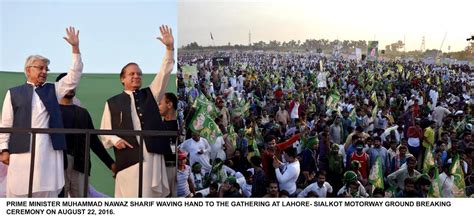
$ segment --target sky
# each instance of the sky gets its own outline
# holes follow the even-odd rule
[[[472,11],[474,7],[474,1],[468,0],[435,1],[415,0],[327,0],[317,1],[293,0],[289,1],[277,0],[233,0],[224,2],[220,1],[186,0],[178,2],[178,11],[180,38],[178,43],[179,47],[195,42],[204,46],[215,45],[239,44],[248,45],[250,30],[252,42],[276,40],[281,41],[314,39],[345,40],[379,40],[379,48],[401,40],[406,42],[406,51],[415,50],[420,50],[423,35],[425,38],[425,49],[441,49],[447,52],[450,45],[450,51],[461,51],[468,45],[467,38],[474,34]],[[212,33],[214,41],[211,40],[210,33]]]
[[[167,0],[0,0],[0,71],[18,71],[22,72],[26,58],[30,55],[37,54],[45,56],[51,60],[50,68],[52,72],[66,72],[71,64],[71,46],[62,37],[66,36],[65,27],[73,26],[80,30],[80,48],[84,65],[84,73],[119,73],[122,67],[129,62],[137,62],[144,73],[156,73],[159,69],[164,55],[165,47],[156,37],[160,36],[159,26],[165,24],[171,27],[175,40],[176,54],[178,41],[177,20],[177,1]]]

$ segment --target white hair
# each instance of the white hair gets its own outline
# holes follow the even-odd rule
[[[30,56],[26,59],[25,66],[25,70],[29,65],[30,67],[33,63],[34,62],[38,60],[42,61],[47,65],[51,64],[49,59],[44,57],[40,55],[32,55]]]

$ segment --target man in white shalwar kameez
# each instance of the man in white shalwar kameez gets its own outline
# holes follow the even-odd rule
[[[70,90],[76,89],[81,77],[83,66],[79,49],[79,32],[72,27],[66,28],[67,36],[63,38],[72,46],[73,62],[66,77],[55,83],[46,83],[49,61],[48,59],[38,55],[29,56],[25,64],[26,84],[10,89],[7,93],[3,103],[1,127],[36,128],[62,128],[59,124],[61,116],[58,101]],[[65,140],[61,141],[62,135],[38,134],[36,136],[34,169],[32,197],[57,197],[64,185],[63,151],[66,147]],[[8,165],[8,172],[6,197],[27,197],[29,185],[29,176],[31,153],[29,135],[0,133],[1,162]]]
[[[193,133],[192,138],[188,139],[178,146],[178,148],[189,153],[189,163],[191,167],[195,162],[200,163],[204,172],[210,172],[212,168],[210,161],[211,146],[210,145],[206,139],[201,137],[198,133]]]
[[[173,53],[174,51],[174,40],[170,29],[166,26],[160,26],[161,37],[157,37],[166,47],[166,53],[160,70],[148,88],[141,89],[141,70],[136,63],[128,63],[122,70],[120,78],[124,88],[123,93],[109,99],[105,106],[101,124],[101,129],[161,130],[157,128],[162,122],[158,108],[158,104],[165,94],[166,89],[174,63]],[[112,135],[101,136],[101,140],[106,148],[114,147],[118,171],[115,181],[115,197],[138,197],[139,170],[138,155],[137,149],[139,140],[138,136],[129,138]],[[164,155],[172,152],[169,143],[169,138],[165,142],[145,137],[143,151],[143,188],[142,197],[166,197],[170,192],[166,171]],[[150,151],[152,148],[159,148],[159,151]]]

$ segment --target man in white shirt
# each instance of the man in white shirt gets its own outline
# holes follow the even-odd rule
[[[444,107],[438,102],[436,107],[434,109],[432,114],[433,118],[433,120],[435,120],[438,127],[441,127],[443,124],[443,120],[447,115],[451,114],[451,111]]]
[[[429,94],[429,96],[431,100],[432,104],[431,109],[432,109],[437,106],[438,98],[439,94],[435,87],[434,86],[430,89]]]
[[[225,160],[227,159],[226,156],[224,149],[225,142],[223,137],[221,136],[220,136],[216,138],[216,142],[211,147],[210,159],[214,160],[217,158],[218,158],[224,161]]]
[[[273,158],[273,166],[275,169],[276,177],[280,187],[280,191],[284,190],[288,192],[291,196],[295,196],[296,190],[296,182],[300,173],[300,164],[296,156],[296,149],[292,147],[284,149],[283,156],[284,160],[288,163],[283,163],[277,159],[275,155]]]
[[[450,169],[452,162],[451,160],[448,160],[446,164],[443,167],[443,171],[439,176],[439,182],[441,185],[441,197],[446,198],[453,198],[454,196],[454,189],[453,191],[454,185],[454,176],[451,174]]]
[[[192,165],[197,162],[200,163],[205,173],[210,172],[212,167],[210,163],[210,159],[209,155],[211,150],[211,147],[208,142],[205,138],[200,137],[199,133],[193,133],[192,138],[188,139],[178,146],[178,148],[189,153],[189,164]]]
[[[160,71],[151,83],[149,87],[141,89],[141,82],[142,72],[137,63],[129,63],[123,67],[120,76],[124,89],[122,93],[111,98],[106,102],[101,124],[101,129],[127,130],[168,130],[160,115],[158,103],[164,98],[171,72],[175,63],[173,55],[174,49],[174,39],[170,28],[164,25],[160,27],[161,37],[157,38],[167,47]],[[143,184],[142,197],[166,197],[170,192],[166,171],[164,154],[172,154],[169,137],[144,137],[143,152],[143,156],[139,154],[139,136],[115,135],[102,136],[103,145],[107,148],[114,147],[117,170],[115,190],[115,197],[138,197],[139,169],[139,159],[143,158]]]
[[[333,188],[332,187],[329,183],[325,181],[326,179],[326,175],[325,171],[320,171],[318,174],[317,178],[317,182],[311,184],[306,187],[303,191],[298,194],[298,198],[301,198],[306,197],[309,192],[315,192],[319,198],[327,197],[328,195],[329,194],[333,192]]]
[[[286,128],[286,126],[290,121],[290,117],[288,111],[284,108],[284,104],[280,104],[278,111],[276,112],[275,119],[277,122],[283,124]]]
[[[50,60],[40,55],[29,56],[24,67],[27,82],[23,85],[12,88],[7,92],[3,105],[1,127],[26,128],[63,128],[61,113],[58,101],[69,91],[75,89],[79,82],[81,77],[83,66],[79,49],[79,32],[71,27],[66,29],[67,37],[63,37],[72,47],[73,63],[65,77],[55,83],[46,83]],[[32,197],[56,197],[64,186],[63,151],[67,148],[64,134],[37,134],[36,138]],[[31,146],[30,134],[16,133],[8,134],[0,133],[1,162],[8,165],[7,189],[6,196],[19,198],[28,196],[29,182],[29,174],[31,154]]]

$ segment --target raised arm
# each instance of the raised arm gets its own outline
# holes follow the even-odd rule
[[[76,32],[75,28],[70,26],[71,27],[66,28],[66,31],[67,37],[63,37],[72,47],[72,53],[75,54],[80,54],[79,45],[79,30]]]
[[[293,135],[291,138],[290,138],[284,142],[278,144],[275,146],[279,149],[278,150],[282,151],[289,147],[290,146],[295,142],[300,139],[300,138],[302,134],[301,133]]]
[[[61,81],[56,82],[56,94],[59,101],[68,91],[76,88],[79,83],[82,74],[83,66],[79,48],[79,30],[77,30],[73,27],[68,27],[70,28],[66,28],[66,37],[63,37],[72,47],[73,62],[71,66],[68,71],[68,74],[60,80]]]
[[[155,77],[150,86],[151,91],[157,103],[160,101],[166,91],[166,88],[168,84],[171,72],[173,68],[175,62],[174,57],[174,39],[172,35],[172,29],[165,25],[160,26],[161,37],[156,37],[166,46],[166,50],[160,70]]]

